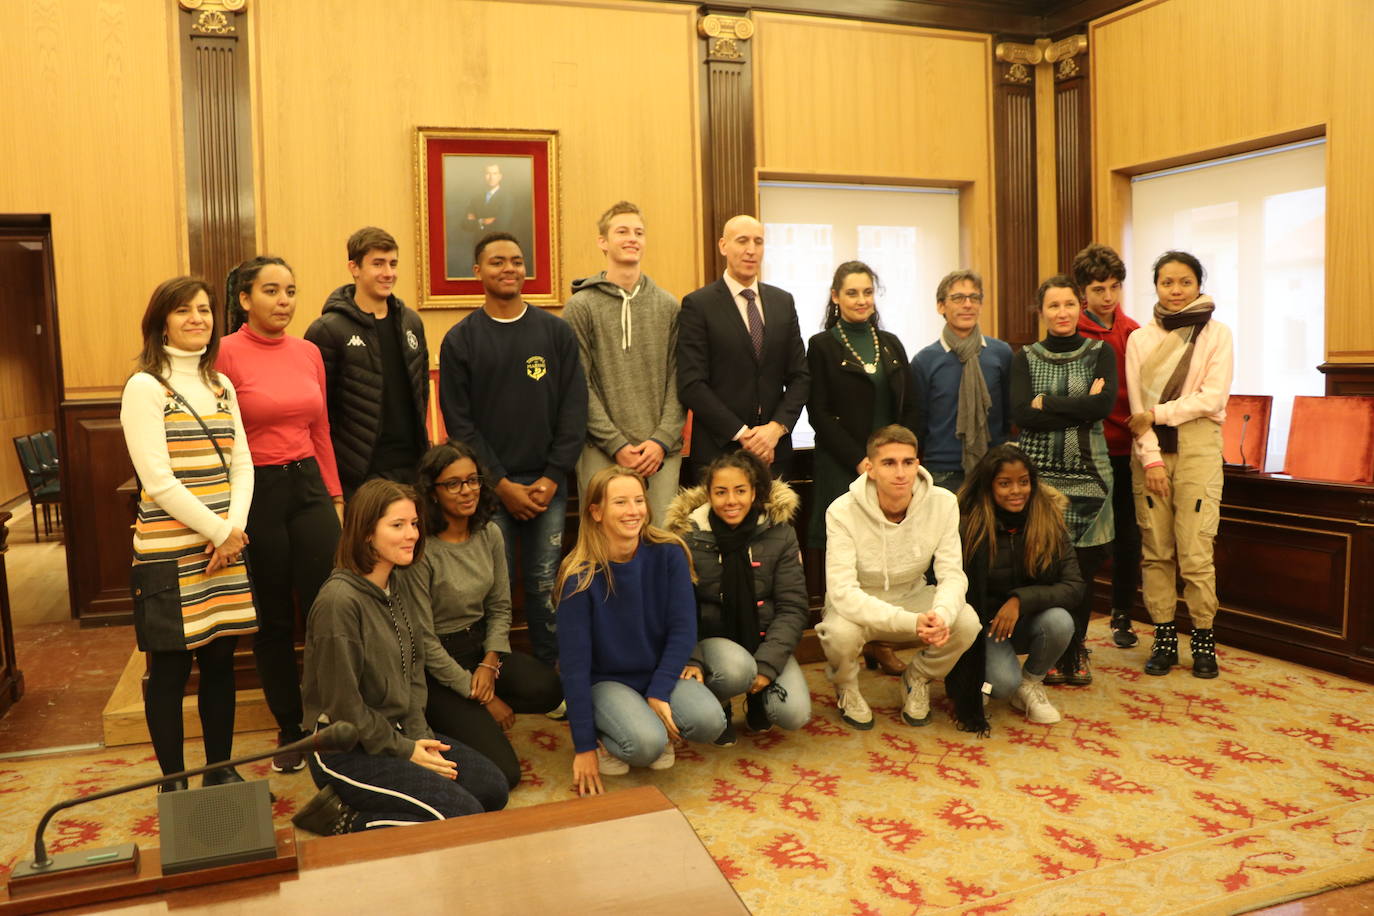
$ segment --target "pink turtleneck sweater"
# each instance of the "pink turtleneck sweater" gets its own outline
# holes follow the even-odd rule
[[[325,392],[325,372],[318,347],[305,340],[284,335],[279,338],[265,338],[246,325],[222,339],[216,367],[233,383],[254,464],[260,466],[280,465],[312,457],[316,458],[322,479],[332,497],[342,496],[330,431]]]

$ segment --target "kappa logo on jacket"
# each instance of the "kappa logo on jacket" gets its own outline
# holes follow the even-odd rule
[[[346,346],[351,346],[366,347],[365,343],[359,336],[355,334],[347,342]]]
[[[406,332],[406,340],[411,350],[418,350],[418,340],[413,330],[407,329]]]
[[[531,378],[537,381],[543,378],[547,373],[547,365],[544,357],[540,356],[531,356],[526,361],[526,374]]]

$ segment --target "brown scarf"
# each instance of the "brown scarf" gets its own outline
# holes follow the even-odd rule
[[[1178,312],[1166,310],[1161,303],[1155,303],[1154,318],[1169,334],[1144,361],[1141,367],[1142,404],[1145,409],[1152,409],[1159,404],[1175,400],[1181,396],[1195,348],[1196,339],[1211,318],[1215,308],[1212,297],[1203,295]],[[1178,450],[1178,435],[1176,427],[1158,424],[1153,427],[1157,437],[1161,453],[1176,454]]]

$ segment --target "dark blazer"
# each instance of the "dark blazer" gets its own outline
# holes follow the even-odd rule
[[[875,393],[873,384],[861,366],[828,328],[810,339],[807,356],[811,380],[808,413],[818,449],[823,449],[844,468],[854,469],[865,456],[865,446],[872,429]],[[891,392],[894,421],[915,432],[919,425],[918,406],[909,363],[903,345],[894,334],[879,330],[879,344]]]
[[[678,391],[681,402],[693,412],[690,460],[703,465],[728,448],[740,427],[777,421],[790,430],[795,426],[809,394],[809,373],[792,295],[779,288],[759,283],[765,331],[762,355],[756,360],[747,328],[723,278],[687,295],[682,301],[677,348]],[[775,464],[785,466],[791,455],[791,436],[780,438],[775,453]]]

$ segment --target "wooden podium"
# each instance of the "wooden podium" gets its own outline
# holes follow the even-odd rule
[[[681,812],[655,787],[643,787],[600,796],[339,837],[298,838],[299,871],[237,878],[151,895],[62,910],[66,913],[116,912],[129,914],[360,913],[461,912],[465,914],[562,913],[748,914],[747,910]],[[14,900],[0,895],[0,912],[44,912],[39,895],[28,894]],[[144,869],[156,867],[157,856],[151,849],[142,857]]]

